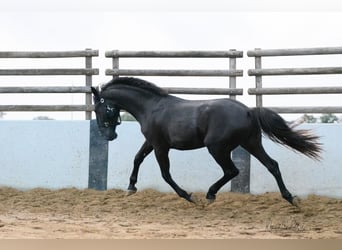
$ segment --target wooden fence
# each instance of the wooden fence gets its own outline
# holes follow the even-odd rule
[[[220,51],[127,51],[113,50],[105,52],[105,56],[112,59],[112,68],[106,70],[106,75],[115,77],[120,76],[181,76],[188,77],[192,76],[201,77],[229,77],[229,85],[225,88],[199,88],[177,87],[165,87],[171,94],[228,95],[232,98],[243,94],[243,89],[235,87],[237,78],[243,76],[243,70],[237,69],[236,64],[237,58],[243,58],[243,52],[234,50]],[[0,76],[44,76],[51,75],[55,76],[78,75],[85,75],[85,86],[46,86],[42,87],[34,86],[19,87],[15,86],[0,86],[0,93],[85,93],[85,105],[0,105],[0,111],[86,111],[86,119],[91,119],[91,113],[93,109],[90,87],[93,80],[93,75],[99,75],[99,69],[92,67],[92,58],[99,56],[98,50],[87,49],[79,51],[18,52],[0,52],[0,59],[21,58],[34,58],[38,59],[51,58],[65,58],[76,57],[85,58],[85,67],[79,68],[27,69],[0,69]],[[304,87],[263,88],[263,77],[272,76],[278,76],[338,74],[342,74],[342,67],[291,68],[262,68],[262,57],[269,57],[323,55],[342,54],[342,47],[329,47],[324,48],[281,49],[266,50],[258,49],[248,51],[247,56],[255,58],[255,69],[248,69],[248,76],[255,76],[255,88],[248,88],[248,94],[256,96],[256,106],[263,106],[263,95],[333,94],[342,94],[342,86]],[[165,58],[206,58],[227,58],[227,69],[222,70],[210,69],[186,69],[123,69],[119,67],[120,58],[158,58],[158,60]],[[342,106],[316,106],[314,107],[269,107],[280,113],[342,113]]]
[[[342,74],[342,67],[325,67],[303,68],[262,68],[262,58],[265,57],[299,56],[318,55],[325,55],[342,54],[342,47],[328,47],[324,48],[311,48],[289,49],[271,49],[267,50],[257,49],[248,51],[247,56],[255,58],[255,69],[248,69],[248,76],[255,76],[255,88],[249,88],[248,93],[252,95],[256,95],[256,106],[263,106],[263,95],[285,95],[292,94],[290,95],[305,94],[342,94],[342,87],[331,86],[331,87],[326,86],[322,87],[299,87],[291,88],[287,87],[279,88],[267,88],[263,87],[263,76],[274,76],[313,75],[336,74]],[[301,107],[269,107],[279,113],[342,113],[342,106],[321,106]]]
[[[229,87],[225,88],[189,88],[183,87],[179,88],[171,87],[165,88],[172,94],[194,94],[217,95],[230,95],[231,98],[235,98],[236,95],[242,95],[244,90],[240,88],[236,88],[236,77],[240,77],[243,76],[243,70],[236,69],[236,58],[243,58],[243,52],[234,50],[224,51],[124,51],[114,50],[105,52],[105,56],[112,59],[112,68],[106,70],[106,75],[110,75],[114,77],[123,76],[169,76],[167,77],[179,76],[190,77],[188,76],[205,77],[229,77]],[[197,70],[193,69],[183,70],[168,69],[164,70],[156,69],[121,69],[119,66],[119,58],[229,58],[229,69],[227,64],[227,70]]]
[[[85,93],[85,105],[0,105],[0,111],[86,111],[86,119],[91,119],[91,112],[93,111],[91,91],[90,87],[92,86],[92,75],[99,75],[99,70],[95,68],[92,68],[92,58],[99,55],[98,50],[86,49],[87,50],[75,51],[70,51],[26,52],[11,52],[13,51],[5,52],[0,52],[0,59],[19,58],[36,58],[40,59],[53,58],[67,58],[76,57],[85,58],[85,68],[64,68],[42,69],[0,69],[0,76],[46,76],[51,75],[56,76],[79,75],[85,75],[85,85],[81,87],[67,86],[68,87],[54,86],[38,87],[32,86],[26,87],[0,87],[0,93]]]

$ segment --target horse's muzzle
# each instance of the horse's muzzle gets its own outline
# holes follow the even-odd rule
[[[113,135],[109,136],[108,136],[105,138],[109,141],[112,141],[116,139],[118,136],[116,132],[114,132]]]

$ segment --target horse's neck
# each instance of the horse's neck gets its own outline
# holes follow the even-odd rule
[[[125,90],[116,89],[107,95],[111,98],[123,109],[127,111],[133,115],[138,121],[142,120],[155,104],[159,101],[160,97],[153,94],[145,91],[133,90],[129,91]]]

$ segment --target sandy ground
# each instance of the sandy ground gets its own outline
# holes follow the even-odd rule
[[[210,205],[206,204],[203,193],[196,193],[198,204],[194,205],[183,200],[173,193],[161,193],[151,190],[140,191],[134,195],[127,197],[125,192],[120,190],[110,190],[102,192],[91,190],[63,189],[54,191],[43,189],[36,189],[24,192],[8,188],[0,188],[0,238],[11,238],[20,239],[29,238],[52,239],[98,239],[142,239],[170,239],[174,238],[181,239],[187,238],[194,239],[270,238],[303,239],[342,239],[342,200],[315,196],[302,197],[300,208],[293,207],[281,198],[279,193],[272,193],[261,195],[239,194],[226,192],[218,194],[216,202]]]

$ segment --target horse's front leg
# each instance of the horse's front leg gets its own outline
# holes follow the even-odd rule
[[[168,155],[169,149],[156,149],[155,147],[154,152],[155,150],[155,155],[160,167],[162,176],[165,181],[172,187],[179,196],[185,199],[190,202],[194,202],[194,201],[191,196],[191,194],[189,194],[184,190],[179,187],[172,178],[170,172],[170,164]]]
[[[136,193],[137,189],[135,186],[135,185],[137,182],[138,174],[141,163],[142,163],[146,156],[152,152],[153,148],[147,141],[145,141],[137,153],[134,160],[134,165],[133,170],[130,177],[128,189],[128,193],[126,194],[130,195]]]

